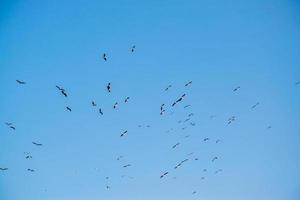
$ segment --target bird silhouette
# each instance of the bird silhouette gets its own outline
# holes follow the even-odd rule
[[[0,168],[1,171],[5,171],[9,169],[7,168]]]
[[[111,92],[111,83],[108,83],[107,87],[107,91],[110,92]]]
[[[93,100],[92,102],[92,106],[97,106],[97,105]]]
[[[126,97],[124,101],[126,104],[130,98],[131,97]]]
[[[72,110],[70,107],[66,106],[66,109],[71,112]]]
[[[240,86],[237,87],[232,90],[235,92],[239,90],[240,88]]]
[[[106,53],[103,53],[102,58],[105,60],[103,61],[107,61]]]
[[[180,145],[180,143],[176,143],[176,144],[171,147],[174,148],[175,148]]]
[[[103,114],[103,112],[101,108],[99,108],[99,112],[102,116]]]
[[[216,156],[212,159],[212,163],[213,162],[219,158]]]
[[[23,84],[26,84],[26,82],[20,80],[16,80],[17,83],[25,85]]]
[[[185,84],[185,88],[186,87],[192,84],[192,81],[189,81],[189,82]]]
[[[33,169],[28,168],[27,171],[34,172],[36,171]]]
[[[113,106],[114,109],[116,109],[118,105],[118,102],[116,102]]]
[[[126,168],[131,166],[131,164],[126,164],[128,165],[124,165],[123,168]]]
[[[134,44],[131,49],[131,52],[134,52],[136,47]]]
[[[251,107],[253,109],[259,105],[261,103],[258,102]]]
[[[33,142],[31,143],[37,146],[42,146],[44,144]]]
[[[165,91],[168,91],[172,86],[173,85],[168,85],[165,89]]]
[[[161,178],[165,177],[168,173],[169,175],[169,172],[165,172],[159,177]]]
[[[127,130],[123,132],[120,136],[121,137],[123,137],[128,131]]]

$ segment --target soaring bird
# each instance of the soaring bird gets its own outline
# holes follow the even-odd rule
[[[17,83],[22,84],[26,84],[26,82],[18,80],[16,80]]]
[[[196,191],[193,191],[192,195],[193,193],[193,195],[197,193]]]
[[[61,91],[64,91],[65,89],[61,87],[56,85],[56,88]]]
[[[66,98],[68,96],[66,92],[64,91],[66,90],[61,90],[61,92]]]
[[[120,136],[121,137],[123,137],[128,131],[127,130],[123,132]]]
[[[216,156],[212,159],[212,163],[213,162],[219,158]]]
[[[184,106],[184,108],[187,108],[191,106],[192,105],[188,105]]]
[[[103,61],[107,61],[107,58],[105,53],[103,53],[102,58],[105,60]]]
[[[189,82],[185,84],[185,87],[190,86],[188,85],[192,84],[192,81],[189,81]]]
[[[131,49],[131,52],[134,52],[136,47],[134,44]]]
[[[97,106],[97,105],[93,100],[92,102],[92,106]]]
[[[31,143],[37,146],[42,146],[44,144],[33,142]]]
[[[232,90],[235,92],[240,89],[240,86],[239,86],[235,88]]]
[[[168,91],[172,86],[173,85],[168,85],[165,89],[165,91]]]
[[[5,122],[5,124],[8,126],[10,126],[14,123]]]
[[[204,142],[208,141],[210,139],[208,138],[204,138]]]
[[[126,164],[128,165],[124,165],[123,168],[126,168],[131,166],[131,164]]]
[[[258,102],[251,107],[253,109],[259,105],[261,103]]]
[[[7,168],[0,168],[1,171],[5,171],[9,169]]]
[[[33,169],[28,168],[27,171],[34,172],[36,171]]]
[[[235,122],[235,116],[233,116],[228,119],[228,124],[231,124],[234,120]]]
[[[126,104],[130,98],[131,97],[126,97],[124,101]]]
[[[168,174],[170,172],[165,172],[159,177],[162,178]]]
[[[70,107],[66,106],[66,109],[71,112],[72,110]]]
[[[99,112],[102,116],[103,114],[103,110],[102,112],[101,108],[99,108]]]
[[[218,143],[222,140],[218,139],[214,142],[217,143]]]
[[[118,105],[118,102],[116,102],[113,106],[114,109],[116,109]]]
[[[13,126],[9,126],[9,128],[10,128],[14,130],[15,130],[17,129]]]
[[[194,113],[191,113],[187,116],[190,117],[194,115]]]
[[[107,87],[107,91],[110,92],[111,92],[111,83],[108,83]]]
[[[174,106],[178,103],[182,101],[186,95],[187,94],[183,94],[182,96],[175,101],[172,105],[173,106]]]
[[[180,143],[176,143],[176,144],[171,147],[174,148],[175,148],[180,145]]]

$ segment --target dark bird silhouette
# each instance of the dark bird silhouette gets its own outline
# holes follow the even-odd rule
[[[186,122],[190,120],[192,118],[187,118],[187,119],[183,121]]]
[[[103,114],[103,112],[101,108],[99,108],[99,112],[102,116]]]
[[[188,105],[184,106],[184,108],[187,108],[191,106],[192,105]]]
[[[186,159],[182,161],[173,168],[176,169],[182,165],[184,163],[188,161],[188,159]]]
[[[215,175],[216,174],[223,171],[222,169],[219,169],[215,171]]]
[[[213,162],[219,158],[216,156],[212,159],[212,163]]]
[[[164,173],[159,177],[162,178],[168,174],[170,172],[166,172]]]
[[[92,102],[92,106],[97,106],[97,105],[93,100]]]
[[[128,165],[124,165],[123,168],[126,168],[131,166],[131,164],[126,164]]]
[[[70,107],[66,106],[66,109],[71,112],[72,110]]]
[[[210,139],[208,138],[204,138],[204,142],[208,141]]]
[[[111,189],[111,187],[107,185],[106,188],[107,189]]]
[[[127,130],[123,132],[120,136],[121,137],[123,137],[128,131]]]
[[[192,84],[192,81],[189,81],[189,82],[185,84],[185,88],[186,87]]]
[[[111,83],[108,83],[107,87],[107,91],[110,92],[111,92]]]
[[[33,158],[32,157],[31,155],[28,155],[24,158],[29,159]]]
[[[193,191],[192,195],[196,194],[198,192],[194,191]]]
[[[5,122],[5,124],[8,126],[10,126],[14,123]]]
[[[34,172],[36,171],[33,169],[28,168],[27,171]]]
[[[66,98],[68,96],[66,92],[64,91],[66,90],[61,90],[61,92]]]
[[[233,116],[228,119],[228,124],[231,124],[234,120],[235,122],[235,116]]]
[[[134,44],[131,49],[131,52],[134,52],[136,47]]]
[[[130,98],[131,97],[126,97],[124,101],[126,104]]]
[[[191,126],[195,126],[197,124],[195,122],[191,122],[190,124]]]
[[[235,92],[239,90],[240,88],[240,86],[237,87],[232,90]]]
[[[5,171],[9,169],[7,168],[0,168],[1,171]]]
[[[42,146],[44,144],[33,142],[31,143],[37,146]]]
[[[218,143],[222,140],[217,139],[216,142],[217,143]]]
[[[9,126],[9,128],[13,129],[11,130],[15,130],[17,129],[13,126]]]
[[[191,113],[187,116],[190,117],[194,115],[194,113]]]
[[[183,94],[182,96],[175,101],[172,105],[173,106],[174,106],[178,103],[182,101],[186,95],[187,94]]]
[[[61,91],[64,91],[65,89],[61,87],[56,85],[56,88]]]
[[[17,83],[22,84],[26,84],[26,82],[18,80],[16,80]]]
[[[180,143],[176,143],[176,144],[171,147],[174,148],[175,148],[180,145]]]
[[[105,60],[103,61],[107,61],[107,58],[106,53],[103,53],[102,58]]]
[[[118,105],[118,102],[116,102],[113,106],[114,109],[116,109]]]
[[[168,91],[172,86],[173,85],[168,85],[165,89],[165,91]]]
[[[253,109],[259,105],[261,103],[258,102],[251,107]]]

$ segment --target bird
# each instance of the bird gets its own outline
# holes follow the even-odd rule
[[[191,122],[190,124],[191,126],[195,126],[197,124],[195,122]]]
[[[188,105],[184,106],[184,108],[187,108],[191,106],[192,105]]]
[[[182,161],[173,168],[176,169],[182,165],[184,163],[188,161],[188,159],[186,159]]]
[[[163,104],[160,106],[160,110],[163,111],[165,109],[163,108],[165,104]]]
[[[134,52],[136,47],[134,44],[131,49],[131,52]]]
[[[64,91],[65,89],[57,85],[56,84],[56,88],[61,91]]]
[[[172,105],[173,106],[174,106],[178,103],[182,101],[186,95],[187,94],[183,94],[182,96],[175,101]]]
[[[253,109],[259,105],[261,103],[258,102],[251,107]]]
[[[72,110],[70,107],[66,106],[66,109],[71,112]]]
[[[99,112],[102,116],[103,114],[103,112],[101,108],[99,108]]]
[[[118,102],[116,102],[113,106],[113,107],[115,110],[118,105]]]
[[[0,168],[1,171],[5,171],[9,169],[7,168]]]
[[[110,92],[111,92],[111,83],[109,82],[107,86],[107,91]]]
[[[28,155],[24,158],[29,159],[33,158],[32,157],[31,155]]]
[[[103,53],[102,58],[105,60],[103,61],[107,61],[106,53]]]
[[[223,171],[222,169],[219,169],[215,171],[215,175],[216,174]]]
[[[235,92],[240,89],[240,86],[239,86],[235,88],[232,90]]]
[[[68,96],[66,92],[64,91],[66,90],[61,90],[61,92],[66,98]]]
[[[159,177],[162,178],[168,174],[169,174],[169,172],[165,172]]]
[[[26,82],[18,80],[16,80],[17,83],[25,85],[23,84],[26,84]]]
[[[165,91],[168,91],[172,86],[173,85],[168,85],[165,89]]]
[[[212,163],[213,162],[219,158],[216,156],[212,159]]]
[[[194,191],[192,193],[193,195],[197,193],[198,192]]]
[[[107,185],[106,188],[106,189],[110,189],[111,187]]]
[[[183,121],[186,122],[190,120],[192,118],[187,118],[187,119]]]
[[[33,169],[28,168],[27,171],[34,172],[36,171]]]
[[[123,137],[128,131],[127,130],[123,132],[120,136],[121,137]]]
[[[92,106],[97,106],[97,105],[93,100],[92,102]]]
[[[131,97],[126,97],[124,101],[126,104],[130,98]]]
[[[15,130],[17,129],[13,126],[9,126],[9,128],[10,128],[14,130]]]
[[[300,81],[298,81],[295,83],[295,85],[299,85],[300,83]]]
[[[192,81],[189,81],[189,82],[185,84],[185,87],[190,86],[188,85],[192,84]]]
[[[179,144],[180,146],[180,143],[176,143],[176,144],[172,146],[172,148],[176,148]]]
[[[228,124],[231,124],[234,120],[235,122],[235,116],[233,116],[228,119]]]
[[[190,117],[194,115],[194,113],[191,113],[187,116]]]
[[[10,126],[14,123],[5,122],[5,124],[8,126]]]
[[[131,164],[126,164],[128,165],[124,165],[123,168],[126,168],[131,166]]]
[[[218,143],[222,140],[218,139],[214,142],[217,143]]]
[[[37,146],[42,146],[44,144],[33,142],[31,143]]]
[[[210,139],[208,138],[204,138],[204,142],[208,141]]]

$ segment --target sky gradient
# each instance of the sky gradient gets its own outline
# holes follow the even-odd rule
[[[295,0],[230,0],[144,1],[130,0],[118,1],[84,0],[37,1],[4,0],[0,2],[0,143],[0,167],[8,167],[8,171],[0,171],[0,200],[96,200],[100,199],[113,200],[182,200],[242,200],[296,200],[300,199],[300,84],[296,84],[300,79],[300,2]],[[196,122],[195,126],[179,124],[178,120],[185,120],[190,113],[195,113],[190,122]],[[59,85],[65,88],[69,96],[65,99],[54,86]],[[175,107],[170,104],[185,92],[187,97]],[[174,166],[184,159],[190,159],[175,171]],[[163,102],[167,111],[162,117],[159,113]],[[4,122],[12,122],[16,128],[13,132]],[[108,93],[105,88],[109,81],[112,85],[112,92]],[[30,152],[33,158],[25,159],[24,152]],[[25,80],[25,85],[16,84],[16,79]],[[236,120],[228,125],[227,120],[234,115]],[[128,129],[127,135],[121,138],[119,134]],[[112,109],[114,102],[120,102],[117,109]],[[31,142],[41,142],[43,146],[34,146]],[[160,180],[160,175],[167,171],[168,175]],[[107,54],[107,63],[102,58],[103,52]],[[103,117],[98,112],[99,106],[104,111]],[[129,102],[124,104],[125,96],[130,96]],[[97,102],[97,108],[91,106],[91,101]],[[71,106],[72,112],[66,111],[65,106]],[[137,45],[134,52],[130,52],[132,45]],[[28,168],[36,169],[34,173],[27,172]],[[193,81],[192,85],[185,87],[187,81]],[[167,91],[163,91],[169,84],[173,86]],[[219,160],[210,162],[217,155]],[[179,141],[180,146],[171,149]],[[222,173],[213,173],[222,168]],[[206,142],[202,140],[207,137],[211,139]],[[240,85],[239,91],[232,90]],[[122,168],[127,164],[132,164],[127,168]],[[183,108],[190,103],[190,108]],[[258,106],[252,109],[257,102]]]

